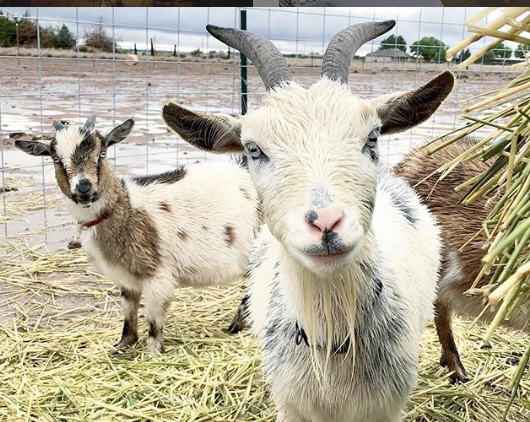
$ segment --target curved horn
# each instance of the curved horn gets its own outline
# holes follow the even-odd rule
[[[53,126],[57,132],[65,128],[65,126],[62,121],[53,121]]]
[[[357,50],[365,43],[387,32],[395,26],[395,20],[391,20],[376,23],[372,22],[356,24],[350,26],[344,29],[335,35],[330,42],[324,54],[321,76],[334,80],[340,81],[346,84],[348,82],[349,68],[351,62]]]
[[[282,82],[291,81],[293,78],[288,68],[287,62],[277,48],[269,41],[256,34],[242,30],[231,28],[224,28],[212,25],[207,25],[206,28],[210,34],[222,42],[238,50],[249,58],[255,66],[267,90],[269,90],[281,84]]]

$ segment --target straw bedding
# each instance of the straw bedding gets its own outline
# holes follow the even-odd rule
[[[118,292],[109,281],[102,278],[87,261],[83,250],[60,249],[52,253],[46,252],[43,244],[30,245],[21,237],[0,240],[0,250],[5,250],[0,271],[0,421],[229,421],[233,420],[274,421],[274,409],[263,382],[259,348],[248,332],[234,336],[226,335],[225,330],[237,306],[244,283],[226,287],[200,290],[180,289],[169,313],[166,331],[166,354],[161,356],[145,355],[145,342],[126,352],[116,352],[112,346],[118,339],[121,328],[121,312]],[[484,326],[469,327],[469,323],[458,321],[456,325],[457,340],[464,362],[473,379],[465,385],[452,386],[448,383],[446,371],[438,367],[439,347],[433,327],[429,328],[422,343],[419,385],[413,394],[405,421],[500,421],[511,395],[509,384],[530,338],[525,334],[498,328],[492,340],[493,350],[480,350],[480,340]],[[506,420],[516,422],[527,420],[530,413],[530,377],[526,373]],[[140,320],[143,341],[146,336],[146,328]]]

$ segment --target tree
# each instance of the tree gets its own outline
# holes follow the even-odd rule
[[[98,25],[94,28],[90,29],[85,32],[85,45],[108,52],[113,52],[113,41],[111,37],[107,33],[103,25],[103,19],[104,18],[100,17]]]
[[[400,35],[396,38],[395,35],[390,35],[389,37],[384,40],[381,41],[381,44],[379,49],[396,49],[396,48],[404,52],[406,52],[407,47],[406,46],[407,44],[404,38]]]
[[[525,53],[529,51],[529,48],[524,46],[523,44],[519,44],[514,52],[514,56],[518,58],[523,58],[525,57]]]
[[[442,41],[437,39],[433,37],[423,37],[422,39],[415,42],[410,46],[411,53],[417,57],[422,56],[426,61],[430,61],[434,60],[438,62],[442,61],[446,59],[446,51],[448,47]]]
[[[0,47],[8,47],[12,46],[16,44],[16,25],[15,20],[11,19],[10,15],[4,15],[0,9]]]
[[[39,27],[40,43],[40,48],[56,48],[58,38],[57,29],[51,26],[45,27]]]
[[[40,48],[54,48],[57,41],[57,30],[51,26],[43,27],[38,25],[30,16],[28,10],[21,19],[8,15],[4,15],[0,10],[0,47],[8,47],[17,45],[17,30],[18,32],[18,42],[20,46],[27,47],[36,47],[39,43],[40,38]]]
[[[486,52],[482,58],[482,62],[485,64],[490,64],[496,56],[493,50],[490,50]]]
[[[70,49],[75,46],[76,42],[76,39],[65,24],[64,23],[59,31],[57,39],[56,48],[66,49]]]
[[[19,41],[20,46],[32,47],[37,46],[38,42],[37,31],[37,26],[35,22],[30,17],[29,11],[26,11],[22,18],[14,18],[15,25],[18,25]]]
[[[492,50],[491,50],[496,58],[502,58],[507,59],[505,58],[510,58],[512,54],[512,49],[504,45],[504,43],[500,43],[499,45]]]

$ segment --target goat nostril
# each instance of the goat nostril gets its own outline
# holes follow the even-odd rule
[[[314,225],[314,222],[318,219],[318,215],[314,210],[310,210],[310,211],[306,213],[305,218],[308,224],[313,225]]]

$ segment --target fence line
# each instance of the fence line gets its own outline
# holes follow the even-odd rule
[[[56,190],[52,162],[24,157],[14,149],[10,136],[14,132],[24,132],[25,136],[43,139],[51,133],[51,118],[67,117],[81,123],[91,112],[100,118],[100,126],[109,129],[129,113],[135,117],[138,123],[131,141],[126,145],[114,147],[109,156],[116,171],[128,174],[132,171],[150,173],[188,162],[214,159],[205,153],[193,152],[173,134],[166,132],[158,111],[166,100],[173,99],[200,111],[239,113],[240,109],[240,93],[239,54],[232,52],[229,60],[210,56],[210,48],[219,45],[204,29],[193,29],[188,17],[190,12],[179,9],[174,13],[176,27],[158,24],[160,15],[147,8],[136,12],[144,15],[144,24],[121,22],[122,9],[102,10],[110,21],[103,23],[86,17],[86,11],[75,8],[75,17],[63,19],[46,15],[47,10],[36,8],[33,16],[15,16],[20,19],[35,22],[37,30],[36,56],[12,56],[7,49],[0,48],[0,166],[3,235],[16,234],[17,226],[10,227],[14,218],[8,214],[10,206],[28,194],[42,192],[44,225],[48,225],[49,192]],[[249,29],[261,28],[261,35],[270,39],[287,55],[292,70],[304,84],[318,78],[318,62],[335,28],[362,20],[375,21],[383,19],[374,11],[370,17],[351,8],[346,16],[329,7],[322,10],[278,8],[235,8],[220,19],[217,11],[206,8],[204,12],[205,21],[240,27],[240,9],[246,10]],[[426,64],[413,57],[407,63],[354,61],[352,69],[357,72],[355,86],[367,96],[376,96],[382,91],[409,89],[418,87],[426,72],[446,68],[446,63]],[[67,24],[78,40],[84,37],[82,32],[99,25],[111,34],[112,50],[108,54],[85,52],[78,41],[68,57],[46,56],[59,53],[42,48],[41,24]],[[403,154],[429,132],[454,127],[457,123],[458,100],[464,99],[468,90],[464,84],[458,84],[452,96],[456,99],[449,118],[442,122],[437,118],[401,138],[396,149],[389,138],[381,143],[384,158],[391,162],[394,154]],[[434,33],[431,27],[440,26],[438,33],[442,41],[445,34],[461,28],[462,40],[466,33],[463,22],[449,22],[443,9],[440,22],[426,19],[421,10],[418,20],[402,15],[398,9],[395,16],[384,17],[396,20],[396,26],[388,35],[399,35],[402,28],[418,27],[418,39]],[[132,60],[117,49],[121,31],[146,32],[141,38],[138,63],[131,67]],[[251,110],[265,91],[256,76],[252,65],[248,65],[248,103]],[[150,40],[161,35],[179,47],[175,58],[166,49],[153,57],[149,55]],[[502,77],[509,70],[502,66],[488,66],[482,63],[471,68],[480,75],[495,73]],[[322,39],[316,40],[302,32],[308,26],[322,29]],[[205,49],[206,57],[190,62],[192,48]],[[3,192],[10,187],[15,187],[20,179],[29,187],[16,192]],[[278,23],[287,17],[292,27],[280,34]],[[372,53],[377,50],[378,43],[370,42],[368,46]],[[191,35],[196,45],[185,45]],[[406,72],[406,78],[401,78],[401,71]]]

